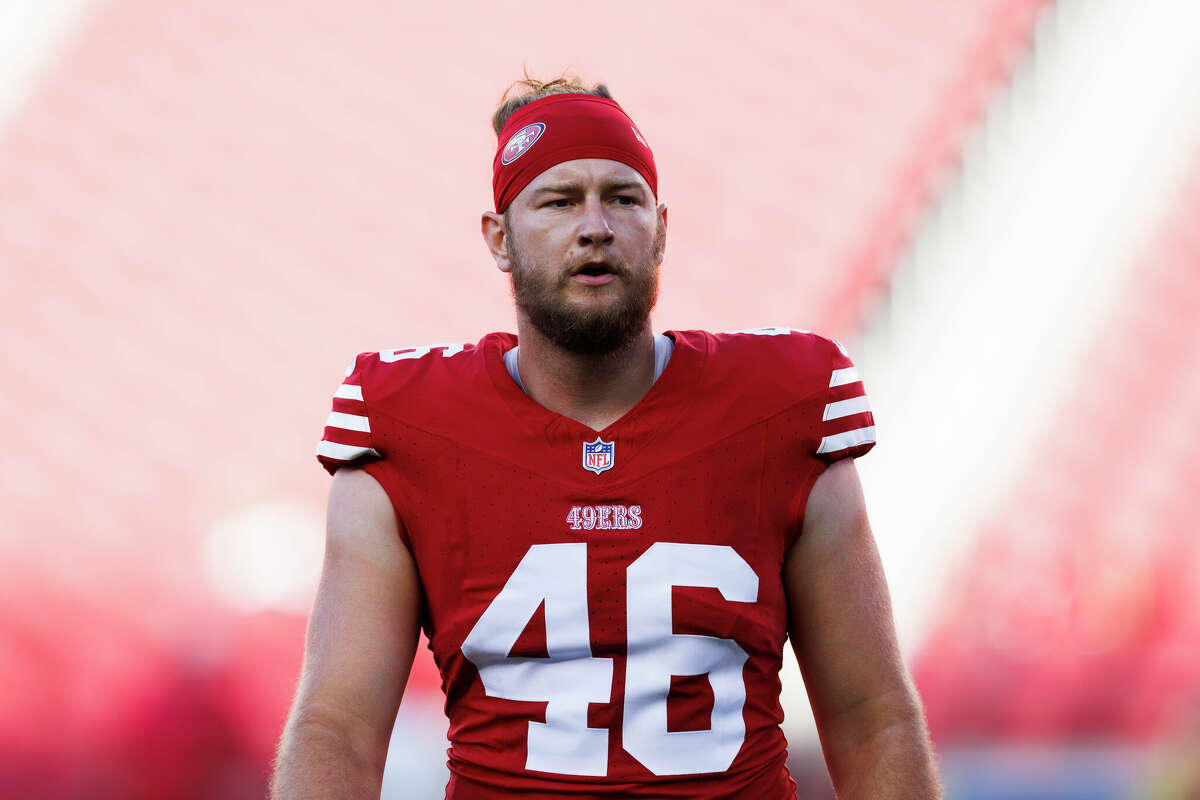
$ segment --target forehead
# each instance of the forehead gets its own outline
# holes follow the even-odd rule
[[[607,184],[635,182],[649,193],[649,186],[642,175],[632,167],[622,162],[607,159],[589,158],[562,162],[542,172],[523,190],[521,194],[531,193],[550,186],[568,184],[576,184],[586,188],[600,188]]]

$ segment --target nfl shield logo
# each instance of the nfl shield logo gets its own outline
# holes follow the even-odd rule
[[[605,442],[598,435],[594,442],[583,444],[583,468],[598,474],[612,468],[615,462],[615,442]]]

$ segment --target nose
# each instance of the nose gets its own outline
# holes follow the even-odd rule
[[[597,198],[588,198],[585,202],[582,217],[579,224],[578,235],[578,242],[581,247],[606,246],[613,241],[614,233],[610,225],[602,202]]]

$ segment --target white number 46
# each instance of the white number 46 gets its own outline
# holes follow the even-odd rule
[[[627,649],[622,736],[624,749],[657,776],[727,771],[744,742],[745,686],[741,671],[748,654],[731,639],[673,633],[671,600],[673,586],[716,588],[728,602],[756,603],[759,579],[748,564],[729,546],[658,542],[627,567]],[[462,652],[477,667],[486,695],[510,700],[547,702],[545,722],[528,722],[526,769],[564,774],[600,776],[607,774],[608,730],[587,727],[588,704],[611,702],[613,659],[592,657],[587,602],[586,542],[533,545],[461,645]],[[715,698],[709,730],[667,731],[667,700],[672,676],[707,674]],[[543,600],[548,658],[509,657],[509,653]]]

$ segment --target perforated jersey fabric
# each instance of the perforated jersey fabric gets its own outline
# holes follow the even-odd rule
[[[795,790],[787,771],[778,678],[788,626],[781,566],[800,529],[808,492],[830,461],[862,455],[874,446],[874,423],[857,370],[838,343],[808,332],[770,328],[732,334],[670,330],[675,349],[659,380],[630,412],[600,432],[541,407],[516,386],[502,357],[517,344],[513,334],[490,333],[475,344],[361,354],[338,389],[317,457],[328,470],[360,466],[378,480],[391,499],[423,583],[425,628],[442,680],[450,726],[448,799],[511,797],[792,798]]]

